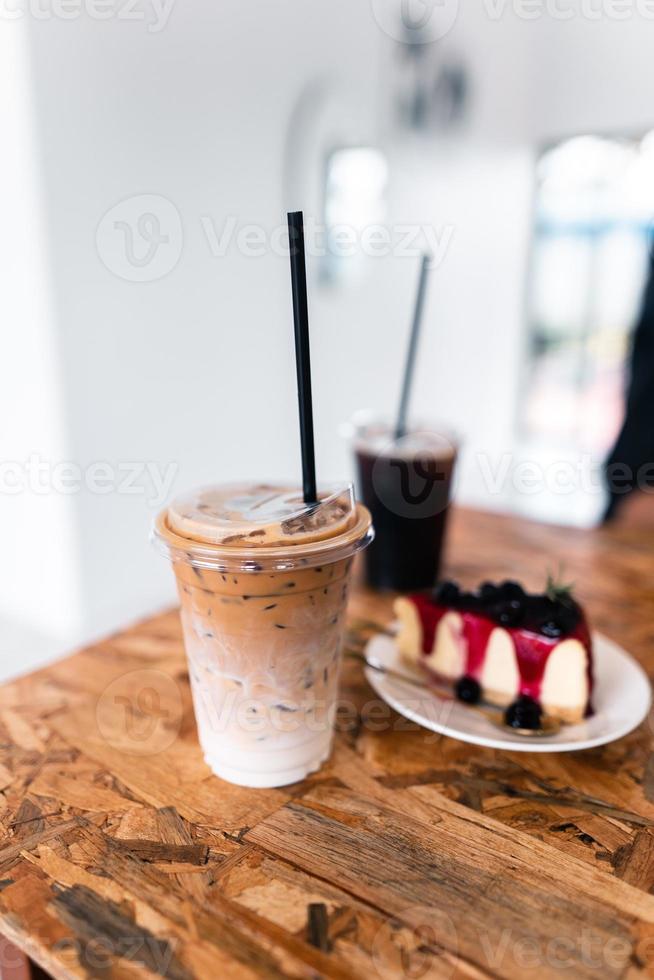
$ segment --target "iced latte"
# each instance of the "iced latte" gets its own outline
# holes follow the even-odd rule
[[[369,511],[354,502],[351,486],[322,491],[317,504],[305,505],[300,491],[265,485],[209,487],[175,500],[155,521],[154,540],[173,562],[181,603],[181,614],[199,737],[208,764],[216,775],[244,786],[273,787],[297,781],[318,768],[330,753],[350,567],[355,554],[373,539]]]

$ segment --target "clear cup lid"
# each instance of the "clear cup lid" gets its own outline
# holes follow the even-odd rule
[[[458,437],[445,425],[417,420],[410,425],[405,434],[398,439],[395,434],[393,425],[387,420],[377,418],[366,412],[358,412],[347,425],[342,427],[342,433],[353,445],[355,450],[377,456],[406,457],[426,456],[436,459],[447,459],[456,455],[459,442]]]
[[[356,504],[351,484],[319,488],[317,504],[306,504],[299,489],[266,484],[208,486],[176,498],[156,520],[153,535],[155,544],[172,559],[189,561],[195,564],[229,570],[258,570],[262,568],[293,568],[303,565],[317,565],[327,553],[332,561],[341,556],[340,551],[352,554],[371,540],[369,516]]]

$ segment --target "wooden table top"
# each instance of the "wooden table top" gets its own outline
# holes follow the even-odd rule
[[[0,930],[56,977],[279,977],[446,977],[515,976],[624,977],[650,975],[654,962],[654,766],[651,721],[613,745],[580,753],[538,755],[486,750],[432,734],[382,710],[354,660],[345,663],[341,691],[344,703],[333,758],[306,782],[278,790],[247,790],[214,778],[203,763],[196,738],[178,616],[170,612],[144,622],[0,689],[0,768],[3,838],[0,848]],[[508,517],[459,510],[453,516],[447,573],[472,586],[484,578],[519,578],[535,589],[562,560],[597,628],[629,649],[651,674],[654,669],[654,532],[627,530],[580,531],[547,527]],[[390,618],[390,600],[359,591],[349,613],[384,622]]]

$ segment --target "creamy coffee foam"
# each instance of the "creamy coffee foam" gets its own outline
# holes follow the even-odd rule
[[[289,546],[296,546],[337,536],[352,527],[356,520],[356,511],[349,486],[322,491],[316,504],[306,505],[298,489],[265,484],[252,485],[208,486],[176,499],[169,507],[167,517],[169,527],[180,536],[194,541],[236,549]]]

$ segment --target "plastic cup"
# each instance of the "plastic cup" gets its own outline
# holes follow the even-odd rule
[[[369,511],[355,503],[351,485],[319,492],[319,504],[306,506],[299,491],[266,485],[205,488],[173,502],[155,521],[153,541],[173,563],[181,605],[181,616],[198,733],[207,764],[220,778],[249,787],[277,787],[301,780],[327,760],[331,749],[346,606],[352,557],[373,539]]]
[[[366,554],[366,579],[371,587],[379,590],[416,591],[431,588],[439,576],[458,447],[456,439],[440,427],[416,426],[400,439],[396,439],[390,426],[381,422],[354,423],[351,433],[357,466],[357,493],[370,512],[375,528],[375,540]]]

